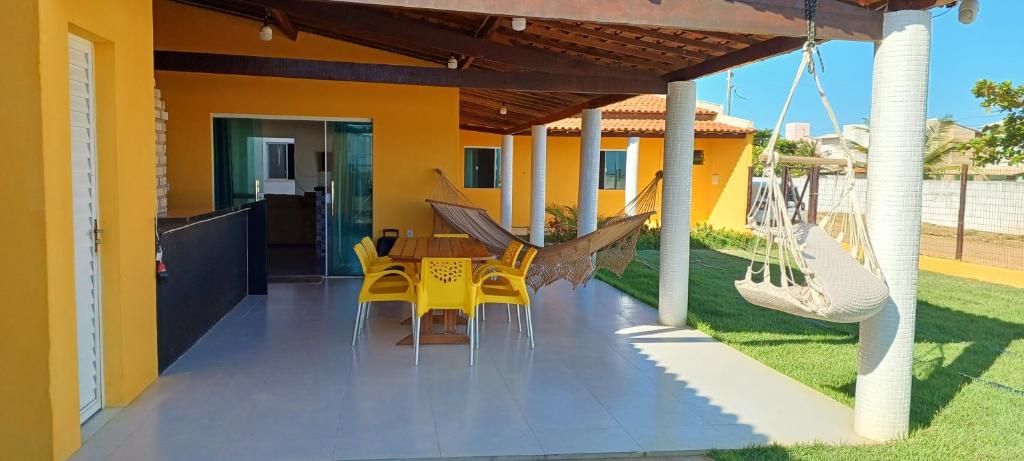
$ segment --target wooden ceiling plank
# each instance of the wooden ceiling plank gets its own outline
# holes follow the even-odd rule
[[[478,70],[454,71],[444,68],[280,58],[168,51],[155,51],[155,66],[157,70],[328,80],[470,88],[484,88],[534,91],[604,93],[645,93],[663,91],[666,83],[660,78],[635,77],[630,79],[609,77],[568,74],[559,75],[534,72],[501,72]]]
[[[529,33],[555,40],[566,42],[576,45],[604,51],[615,54],[609,59],[614,59],[620,56],[631,56],[650,61],[655,61],[678,67],[686,64],[685,58],[703,60],[705,57],[696,57],[686,54],[675,53],[678,56],[666,56],[660,53],[639,49],[634,45],[623,43],[626,39],[618,38],[611,42],[598,36],[598,32],[591,34],[587,31],[586,36],[581,36],[584,32],[566,31],[540,26],[531,28]],[[508,34],[517,32],[503,29],[502,33]]]
[[[761,60],[801,48],[805,42],[805,38],[789,37],[776,37],[760,44],[751,46],[735,52],[669,73],[664,76],[668,81],[691,80],[725,70]]]
[[[642,38],[634,38],[582,26],[578,26],[567,30],[566,31],[574,35],[583,35],[626,45],[632,48],[638,48],[647,52],[652,50],[659,53],[664,53],[675,55],[700,61],[707,59],[712,56],[685,49],[680,47],[674,47],[652,42],[642,40]],[[679,64],[677,60],[672,63]],[[629,52],[625,50],[618,50],[621,51]],[[558,27],[553,25],[550,27]]]
[[[652,30],[634,26],[610,26],[615,29],[637,35],[641,35],[652,39],[692,46],[718,54],[728,53],[734,51],[733,47],[690,38],[658,30]]]
[[[596,97],[573,106],[568,107],[539,118],[512,127],[507,130],[507,134],[514,134],[526,130],[535,125],[540,125],[549,123],[563,119],[578,114],[584,109],[601,107],[627,99],[633,96],[632,94],[626,95],[609,94]],[[664,89],[661,93],[665,93]]]
[[[648,1],[626,0],[417,0],[331,0],[338,2],[385,6],[454,11],[515,17],[564,20],[611,24],[625,24],[667,28],[777,36],[801,37],[806,35],[803,2],[791,0],[670,0]],[[881,38],[882,12],[836,1],[819,1],[817,18],[819,39],[828,40],[873,41]]]
[[[474,34],[474,38],[481,39],[489,39],[498,26],[499,18],[494,16],[486,16]],[[467,69],[472,65],[476,58],[475,56],[465,56],[460,60],[458,68],[461,69]]]
[[[586,48],[584,46],[557,40],[534,34],[517,33],[517,36],[508,36],[515,43],[519,43],[536,48],[553,48],[557,50],[563,50],[566,52],[565,56],[577,55],[587,56],[591,59],[603,60],[607,62],[613,62],[632,65],[645,70],[652,70],[662,73],[672,69],[678,68],[678,66],[668,66],[659,61],[651,61],[629,57],[625,55],[619,55],[611,56],[595,54],[595,50]],[[505,30],[501,30],[497,33],[503,34]]]
[[[252,3],[281,9],[292,15],[319,19],[323,23],[333,24],[341,34],[357,31],[361,35],[418,44],[450,53],[503,62],[522,68],[535,70],[558,69],[565,73],[622,77],[630,75],[621,70],[584,60],[568,59],[537,50],[512,47],[423,23],[412,19],[395,16],[361,7],[340,4],[336,5],[327,5],[294,0],[244,0]]]

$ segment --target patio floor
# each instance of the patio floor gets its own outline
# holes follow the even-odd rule
[[[371,312],[368,330],[354,350],[350,344],[358,279],[332,279],[320,284],[271,284],[269,296],[246,298],[140,396],[93,435],[73,459],[149,460],[154,459],[196,460],[219,459],[316,460],[612,454],[617,455],[675,455],[772,442],[865,443],[852,432],[852,410],[695,330],[657,326],[657,311],[597,280],[574,292],[565,283],[546,287],[534,299],[536,350],[506,317],[504,306],[489,306],[476,367],[469,368],[467,345],[423,346],[420,367],[412,367],[412,349],[394,344],[408,333],[408,306],[381,302]]]

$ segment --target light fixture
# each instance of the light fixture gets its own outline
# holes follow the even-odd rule
[[[512,20],[512,29],[515,31],[520,32],[525,30],[527,26],[526,18],[522,17],[514,17]]]
[[[959,5],[958,16],[959,21],[963,24],[970,24],[975,21],[979,12],[979,0],[962,0]]]
[[[452,70],[457,69],[459,64],[457,59],[453,56],[452,55],[447,62],[447,68]]]
[[[507,107],[503,102],[499,110],[499,113],[502,115],[507,115],[508,111]]]
[[[262,26],[259,31],[259,36],[260,40],[265,41],[271,41],[273,37],[273,31],[270,25],[270,20],[269,15],[264,21]]]

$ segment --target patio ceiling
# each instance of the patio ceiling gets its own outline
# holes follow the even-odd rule
[[[460,87],[460,126],[467,129],[508,134],[575,115],[583,109],[607,105],[640,93],[654,93],[669,80],[692,79],[800,48],[804,40],[803,1],[793,0],[606,0],[569,1],[525,0],[377,0],[351,1],[255,0],[174,0],[183,3],[260,21],[268,17],[289,38],[295,41],[298,31],[339,39],[424,60],[444,67],[454,56],[460,70],[368,64],[183,53],[157,51],[157,70],[168,70],[450,86]],[[881,32],[880,8],[929,8],[951,0],[819,0],[819,34],[823,39],[872,40]],[[513,14],[528,17],[528,29],[514,32],[510,21]]]

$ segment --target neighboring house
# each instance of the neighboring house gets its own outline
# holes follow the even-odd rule
[[[753,124],[749,121],[721,114],[721,106],[698,101],[693,174],[692,223],[705,222],[717,227],[743,228],[744,224],[744,208],[746,201],[747,173],[752,147]],[[653,179],[656,172],[662,168],[665,122],[665,97],[660,95],[641,95],[602,108],[602,166],[599,196],[599,215],[611,216],[624,207],[626,199],[625,177],[630,174],[627,170],[636,165],[637,188],[641,189]],[[581,118],[572,117],[550,123],[547,156],[548,171],[579,171]],[[529,226],[531,139],[527,136],[515,136],[514,149],[513,227],[520,232]],[[576,206],[579,176],[573,174],[557,176],[557,180],[549,173],[546,194],[548,204]],[[494,152],[500,151],[501,135],[461,130],[460,137],[466,163],[481,147]],[[492,216],[499,217],[500,193],[498,181],[491,181],[480,187],[468,187],[463,190],[470,199],[489,210]],[[628,158],[632,153],[631,145],[636,145],[637,162],[633,163]],[[470,185],[462,178],[454,177],[458,185]],[[497,169],[497,162],[487,161],[485,166]],[[500,178],[496,171],[493,177]]]

